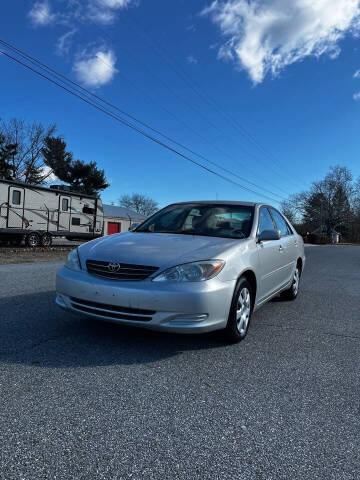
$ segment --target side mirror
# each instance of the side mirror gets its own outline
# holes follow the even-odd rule
[[[279,240],[281,237],[280,231],[278,230],[265,230],[261,232],[261,233],[258,237],[258,241],[259,243],[265,241]]]
[[[139,223],[132,223],[130,227],[129,226],[129,231],[134,231],[137,227],[138,225],[139,227]]]

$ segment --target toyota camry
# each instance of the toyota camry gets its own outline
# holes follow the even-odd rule
[[[195,201],[169,205],[156,213],[132,231],[100,238],[84,244],[70,253],[66,264],[57,274],[57,304],[66,310],[108,321],[148,328],[183,333],[208,332],[214,330],[224,330],[229,340],[235,342],[242,340],[247,334],[253,312],[279,293],[288,300],[295,300],[298,294],[301,275],[305,264],[303,241],[288,220],[276,209],[265,204],[241,202]]]

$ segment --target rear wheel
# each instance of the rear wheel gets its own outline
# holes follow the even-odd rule
[[[31,248],[35,248],[39,246],[41,242],[40,235],[34,231],[26,236],[26,240],[25,241],[27,246]]]
[[[236,286],[230,310],[227,326],[225,330],[226,335],[229,341],[233,343],[237,343],[244,339],[248,331],[250,323],[253,307],[253,294],[251,285],[246,278],[241,278]]]
[[[289,300],[294,300],[297,298],[299,290],[301,272],[298,264],[295,269],[291,287],[287,290],[281,293],[282,298]]]
[[[52,244],[52,236],[53,235],[46,233],[42,235],[41,240],[41,245],[44,247],[50,247]]]

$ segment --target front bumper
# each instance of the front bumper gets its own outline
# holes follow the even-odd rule
[[[149,279],[137,282],[122,282],[104,279],[89,274],[85,271],[76,272],[64,267],[57,273],[56,284],[57,297],[55,302],[62,308],[92,317],[107,321],[157,330],[161,330],[182,333],[202,333],[225,328],[235,286],[235,281],[223,282],[215,278],[205,282],[181,283],[161,283],[153,282]]]

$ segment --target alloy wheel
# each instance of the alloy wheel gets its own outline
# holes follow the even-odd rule
[[[236,315],[237,329],[241,336],[245,335],[247,330],[250,318],[251,310],[251,299],[250,292],[247,287],[243,287],[240,291],[237,304]]]
[[[300,275],[299,270],[297,267],[295,270],[292,287],[293,288],[293,292],[296,297],[297,294],[299,289]]]

